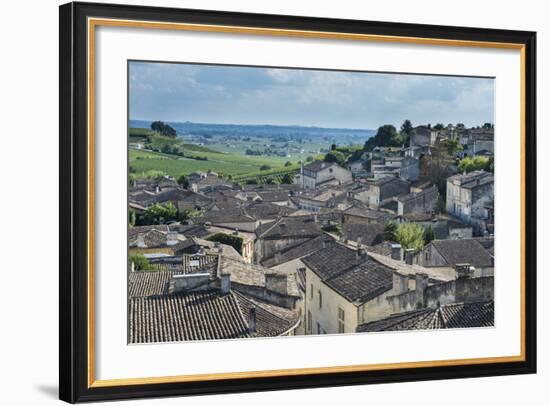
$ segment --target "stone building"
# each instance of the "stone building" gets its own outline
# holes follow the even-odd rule
[[[486,230],[486,222],[491,219],[492,210],[494,199],[494,178],[492,174],[485,171],[474,171],[467,174],[459,174],[452,176],[447,179],[447,193],[446,208],[448,213],[473,226],[476,233],[483,234]]]
[[[418,192],[412,192],[406,195],[397,197],[397,214],[401,215],[409,213],[433,213],[436,209],[439,196],[439,192],[436,186],[435,185]]]
[[[255,254],[256,260],[260,262],[264,259],[274,255],[287,247],[298,244],[317,237],[324,233],[321,228],[317,223],[314,216],[291,216],[287,217],[282,217],[275,221],[268,223],[259,225],[256,231]]]
[[[473,277],[492,276],[494,273],[494,260],[490,253],[482,244],[479,239],[461,239],[435,240],[426,245],[418,257],[418,263],[423,266],[429,268],[445,268],[454,269],[458,266],[468,266],[471,272]]]
[[[438,132],[434,129],[429,125],[423,125],[415,127],[412,131],[410,137],[410,146],[423,146],[432,145],[436,142]]]
[[[300,173],[295,176],[295,183],[299,185],[304,189],[310,189],[329,184],[336,185],[340,185],[347,184],[352,182],[352,172],[342,167],[335,163],[330,163],[322,161],[314,161],[302,167]]]
[[[369,208],[376,210],[385,203],[399,196],[408,194],[410,190],[410,183],[402,179],[395,177],[385,177],[368,183],[368,188],[360,196],[363,202],[367,204]]]
[[[377,298],[385,295],[393,289],[392,270],[369,258],[363,249],[353,249],[340,243],[334,243],[321,250],[302,259],[306,269],[305,286],[305,317],[306,321],[305,334],[314,334],[354,333],[358,325],[381,317],[377,312]]]

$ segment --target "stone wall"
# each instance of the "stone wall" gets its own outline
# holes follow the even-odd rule
[[[490,300],[494,298],[494,277],[480,277],[478,278],[464,278],[429,286],[424,291],[424,295],[419,295],[416,289],[408,292],[392,296],[387,298],[391,308],[391,313],[399,313],[426,307],[435,308],[439,305],[444,305],[452,303],[474,302]]]

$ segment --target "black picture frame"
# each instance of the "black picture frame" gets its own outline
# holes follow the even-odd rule
[[[70,3],[60,6],[60,32],[59,37],[60,61],[60,109],[59,113],[60,133],[60,251],[59,298],[60,334],[59,351],[60,355],[59,398],[68,402],[77,402],[151,397],[260,391],[458,378],[536,373],[536,62],[536,36],[535,32],[334,19],[287,16],[89,3]],[[409,368],[360,372],[316,373],[303,375],[214,380],[210,381],[162,383],[93,387],[88,384],[88,298],[89,288],[86,273],[88,262],[88,218],[86,214],[89,202],[87,169],[88,163],[87,138],[87,19],[90,17],[266,28],[395,36],[421,38],[520,44],[524,46],[525,58],[525,108],[524,112],[525,146],[524,224],[525,230],[525,281],[524,360],[516,362]]]

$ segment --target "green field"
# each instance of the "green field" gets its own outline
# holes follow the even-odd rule
[[[210,170],[227,175],[236,175],[260,172],[260,166],[267,164],[276,168],[269,160],[248,157],[244,156],[217,153],[207,153],[208,159],[207,161],[198,160],[171,155],[148,151],[130,149],[129,162],[132,174],[137,177],[146,172],[151,170],[162,171],[164,174],[176,177],[198,171],[205,171]],[[271,171],[265,171],[267,175]],[[280,170],[283,165],[279,165]]]
[[[226,137],[218,136],[207,139],[202,139],[163,136],[149,129],[141,128],[130,128],[129,135],[130,150],[129,157],[131,178],[155,177],[163,174],[176,177],[198,171],[214,171],[226,177],[230,175],[234,181],[243,183],[250,182],[264,183],[273,181],[280,182],[286,174],[295,174],[299,169],[299,160],[309,158],[318,158],[320,150],[324,152],[331,146],[325,140],[315,139],[304,139],[300,140],[277,137],[259,137],[252,135],[244,137]],[[246,155],[248,149],[264,153],[261,155]],[[289,161],[291,166],[285,166]],[[351,149],[360,147],[346,147]]]

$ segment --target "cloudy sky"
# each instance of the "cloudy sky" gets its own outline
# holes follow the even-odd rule
[[[445,124],[461,122],[468,126],[481,125],[486,122],[493,122],[494,106],[494,79],[388,74],[357,72],[344,72],[286,69],[138,62],[130,62],[130,119],[181,122],[187,121],[203,123],[294,125],[329,127],[375,129],[384,124],[400,125],[404,119],[410,119],[414,125],[440,122]]]

